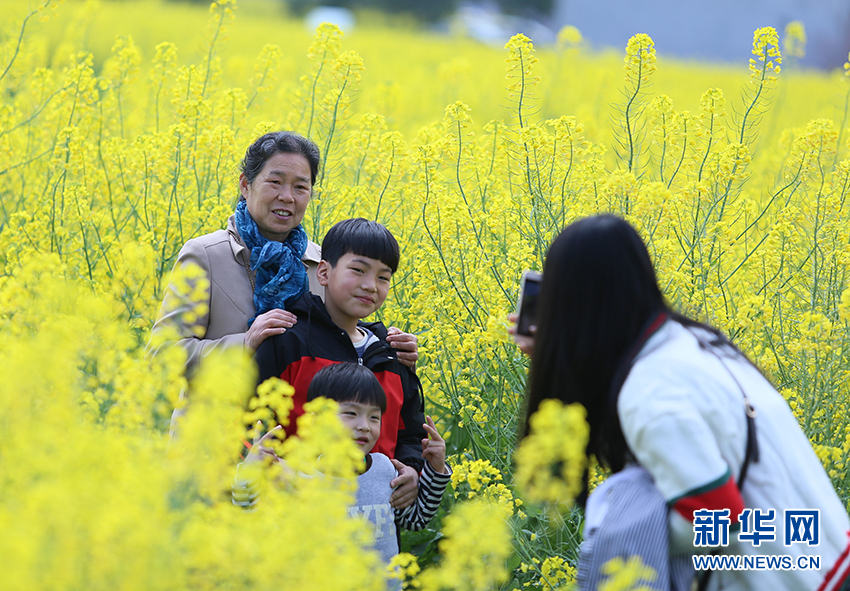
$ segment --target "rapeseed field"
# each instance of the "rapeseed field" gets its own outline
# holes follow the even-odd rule
[[[312,32],[265,0],[222,0],[207,7],[154,0],[136,2],[9,0],[0,6],[0,391],[0,571],[8,589],[384,589],[386,583],[360,523],[346,517],[351,490],[306,481],[294,489],[265,495],[261,511],[242,513],[229,503],[235,449],[261,412],[242,410],[253,383],[251,363],[235,353],[204,364],[193,386],[193,403],[177,441],[169,444],[168,419],[186,385],[179,350],[149,358],[144,351],[177,253],[188,238],[222,228],[236,203],[238,164],[247,146],[264,132],[290,128],[314,139],[322,151],[321,170],[304,226],[315,241],[337,220],[360,215],[386,224],[402,244],[402,261],[380,319],[420,336],[420,375],[428,408],[446,437],[455,475],[442,512],[426,531],[402,536],[405,550],[392,572],[420,589],[558,589],[572,583],[582,517],[569,503],[584,465],[580,409],[554,409],[542,419],[571,436],[534,442],[545,452],[513,458],[528,364],[506,334],[522,269],[540,269],[549,242],[569,221],[599,211],[615,212],[633,223],[648,243],[667,296],[675,308],[721,328],[759,365],[788,400],[844,501],[850,505],[850,276],[850,68],[830,74],[800,70],[794,61],[805,50],[803,28],[760,29],[741,45],[739,64],[684,64],[657,54],[652,39],[636,30],[621,52],[591,52],[575,29],[564,28],[555,47],[537,48],[521,34],[497,48],[369,14],[350,35],[327,23]],[[285,451],[296,466],[323,451],[343,474],[353,472],[351,451],[330,410],[320,404]],[[286,385],[276,384],[263,394],[271,406],[286,404]],[[533,478],[545,456],[548,479]]]

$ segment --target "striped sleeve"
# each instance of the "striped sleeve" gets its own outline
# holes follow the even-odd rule
[[[399,526],[412,531],[420,531],[428,524],[437,512],[445,490],[451,479],[452,470],[446,463],[447,474],[439,474],[432,468],[429,462],[425,462],[424,468],[420,476],[418,497],[415,502],[410,506],[401,511],[396,510],[395,522]]]
[[[850,541],[848,541],[835,563],[827,573],[823,581],[816,591],[839,591],[846,590],[850,585]],[[850,539],[850,531],[847,531],[848,537]]]
[[[232,504],[242,508],[247,511],[255,511],[259,500],[259,490],[258,481],[249,474],[250,470],[246,470],[241,462],[237,467],[237,473],[231,485],[231,494]]]
[[[626,561],[639,556],[642,563],[633,574],[635,583],[644,582],[644,589],[689,589],[695,571],[688,555],[670,555],[668,548],[667,505],[663,495],[657,490],[649,473],[637,466],[631,466],[610,477],[591,494],[587,504],[584,537],[580,550],[577,568],[578,589],[597,589],[614,580],[617,576],[610,571],[609,561],[618,558]],[[651,580],[657,584],[648,585]]]

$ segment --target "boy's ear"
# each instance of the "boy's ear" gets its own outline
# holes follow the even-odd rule
[[[324,287],[327,287],[328,283],[328,274],[331,267],[330,263],[323,259],[319,263],[317,269],[317,276],[319,284]]]

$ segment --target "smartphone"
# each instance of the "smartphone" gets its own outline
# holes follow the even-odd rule
[[[530,327],[537,324],[536,315],[541,282],[542,280],[542,274],[536,271],[526,270],[522,274],[517,310],[517,324],[516,333],[522,335],[531,336]]]

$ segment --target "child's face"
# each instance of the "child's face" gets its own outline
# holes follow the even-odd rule
[[[351,428],[352,438],[358,445],[365,455],[371,452],[378,439],[380,432],[382,414],[380,408],[376,406],[354,402],[341,402],[339,406],[339,416],[346,427]]]
[[[381,307],[386,298],[391,283],[392,271],[387,265],[379,260],[346,252],[333,267],[326,261],[321,261],[318,272],[319,281],[325,288],[325,304],[332,317],[355,322],[369,316]]]

